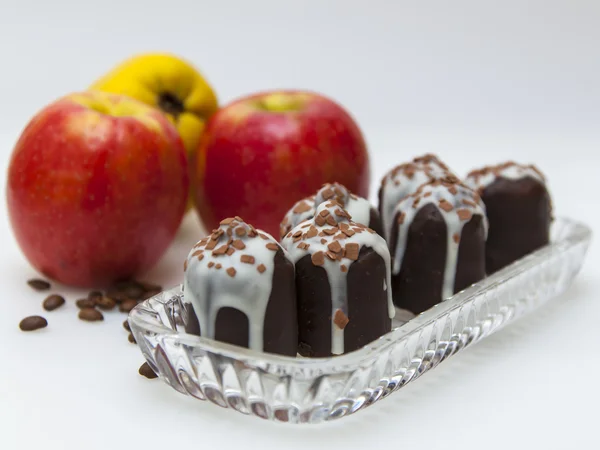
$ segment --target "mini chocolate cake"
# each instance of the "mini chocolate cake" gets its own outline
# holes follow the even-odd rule
[[[383,236],[380,218],[378,211],[372,206],[368,200],[357,196],[351,193],[342,185],[338,183],[327,183],[313,196],[300,200],[288,211],[280,225],[280,234],[282,239],[291,230],[303,221],[313,218],[317,207],[323,203],[330,200],[335,200],[349,213],[353,221],[371,228],[377,233]]]
[[[184,296],[187,310],[190,315],[186,328],[187,332],[255,350],[292,356],[296,356],[298,340],[294,265],[286,253],[273,237],[248,225],[239,217],[224,219],[220,226],[209,236],[198,242],[190,252],[185,262]]]
[[[488,226],[484,205],[477,193],[457,182],[452,178],[432,181],[421,186],[416,192],[399,203],[394,210],[394,222],[390,244],[391,253],[393,258],[392,287],[394,302],[397,306],[417,314],[422,312],[485,277],[485,245]]]
[[[491,274],[524,256],[548,244],[552,214],[551,199],[546,186],[544,175],[533,165],[521,165],[511,162],[502,164],[473,171],[468,174],[465,183],[480,194],[486,207],[489,224],[489,234],[486,246],[486,272]]]
[[[304,356],[323,357],[351,352],[375,340],[391,330],[391,320],[395,313],[391,293],[391,264],[389,251],[383,238],[368,227],[351,221],[350,216],[336,201],[329,201],[319,205],[313,218],[301,223],[290,231],[283,240],[283,245],[295,263],[299,329],[299,353]]]
[[[427,154],[420,157],[415,158],[410,162],[399,165],[394,168],[383,177],[379,191],[379,211],[383,228],[383,236],[389,243],[392,231],[394,210],[397,204],[406,197],[415,193],[419,187],[423,184],[436,179],[448,177],[453,175],[449,168],[434,155]]]

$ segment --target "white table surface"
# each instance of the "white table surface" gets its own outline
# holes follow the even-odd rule
[[[276,2],[212,2],[171,2],[161,10],[163,3],[103,2],[93,6],[72,0],[34,5],[22,1],[0,16],[0,53],[4,61],[0,75],[0,170],[4,174],[9,153],[25,122],[44,103],[71,90],[79,89],[117,60],[138,50],[167,49],[189,56],[213,74],[224,100],[259,89],[281,86],[301,86],[323,91],[347,105],[359,119],[369,143],[373,160],[373,199],[379,178],[390,166],[427,151],[435,152],[461,174],[476,166],[511,159],[537,163],[548,177],[557,214],[585,221],[599,233],[600,103],[597,19],[600,12],[596,1],[546,2],[525,8],[521,2],[503,2],[503,6],[482,6],[483,1],[421,6],[400,2],[386,11],[386,2],[308,2],[286,11]],[[102,324],[79,322],[73,300],[84,294],[58,285],[53,290],[69,297],[69,305],[50,313],[41,310],[42,293],[33,292],[24,282],[36,275],[21,254],[11,234],[5,212],[3,175],[0,196],[0,281],[4,292],[0,317],[0,449],[96,450],[136,448],[260,448],[264,449],[373,448],[381,443],[432,449],[578,448],[600,448],[600,435],[597,430],[600,318],[600,252],[594,241],[578,280],[564,296],[448,361],[399,392],[356,415],[328,424],[306,427],[286,426],[265,422],[180,395],[158,380],[147,380],[136,373],[144,358],[122,328],[123,314],[110,311]],[[148,277],[169,287],[181,281],[180,261],[203,231],[193,215],[188,216],[171,249]],[[43,313],[50,325],[40,332],[22,333],[17,325],[24,316]]]

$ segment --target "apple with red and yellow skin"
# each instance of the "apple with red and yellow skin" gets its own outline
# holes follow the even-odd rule
[[[210,119],[192,164],[192,179],[195,204],[201,218],[208,229],[216,228],[220,220],[236,215],[277,237],[280,223],[288,209],[298,200],[314,194],[324,183],[339,182],[355,194],[367,198],[369,194],[370,170],[368,150],[360,129],[348,112],[331,99],[317,93],[293,90],[284,90],[258,93],[239,99],[222,108]]]
[[[33,267],[49,278],[68,285],[82,287],[99,287],[143,273],[156,263],[171,243],[183,217],[189,185],[189,169],[183,143],[176,129],[158,110],[128,97],[99,92],[86,92],[67,95],[42,109],[26,126],[12,153],[7,177],[7,206],[12,229],[22,251]]]

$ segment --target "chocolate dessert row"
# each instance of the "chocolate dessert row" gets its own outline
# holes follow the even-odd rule
[[[379,191],[378,209],[337,183],[324,185],[316,194],[295,203],[280,223],[280,242],[236,217],[223,220],[220,227],[194,247],[186,259],[184,288],[188,319],[187,332],[264,352],[319,357],[343,354],[363,347],[389,331],[396,306],[418,314],[548,243],[551,218],[551,204],[544,177],[535,167],[508,163],[473,171],[462,181],[434,155],[426,155],[394,168],[384,176]]]
[[[360,348],[391,330],[391,320],[395,313],[391,292],[391,267],[390,254],[385,240],[372,229],[353,221],[340,202],[330,199],[318,205],[311,216],[291,229],[280,244],[270,235],[251,226],[238,217],[223,220],[219,228],[195,245],[185,262],[184,294],[188,316],[186,332],[260,351],[295,356],[299,353],[304,356],[319,357],[343,354]]]

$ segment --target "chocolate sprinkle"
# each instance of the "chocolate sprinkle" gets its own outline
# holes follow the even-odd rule
[[[454,209],[451,203],[444,199],[441,199],[439,202],[439,207],[443,210],[447,212],[449,212],[453,210]]]
[[[307,212],[311,210],[311,206],[306,202],[304,201],[299,203],[294,207],[294,208],[292,212],[295,214],[303,214],[301,213]]]
[[[337,309],[334,316],[334,323],[338,328],[342,330],[346,327],[349,322],[349,318],[345,315],[341,309]]]
[[[246,248],[246,247],[243,241],[239,239],[237,239],[233,241],[231,245],[236,249],[238,250],[242,250]]]
[[[279,250],[279,246],[275,243],[271,242],[266,244],[266,248],[272,251],[277,251]]]
[[[242,263],[253,264],[255,263],[255,259],[254,256],[243,254],[245,255],[241,255],[240,259]]]
[[[464,221],[468,220],[472,217],[472,213],[470,210],[466,209],[459,209],[458,211],[457,209],[457,214],[460,220],[464,220]]]
[[[321,266],[323,265],[325,261],[324,254],[322,251],[318,251],[311,256],[311,259],[312,263],[316,266]]]
[[[345,246],[345,257],[351,260],[356,261],[358,258],[360,248],[358,243],[347,243]]]
[[[336,253],[340,252],[342,249],[341,245],[340,245],[339,241],[334,241],[328,244],[328,249],[333,252]]]
[[[266,271],[266,266],[264,264],[260,264],[257,268],[258,272],[262,274],[263,273]]]

